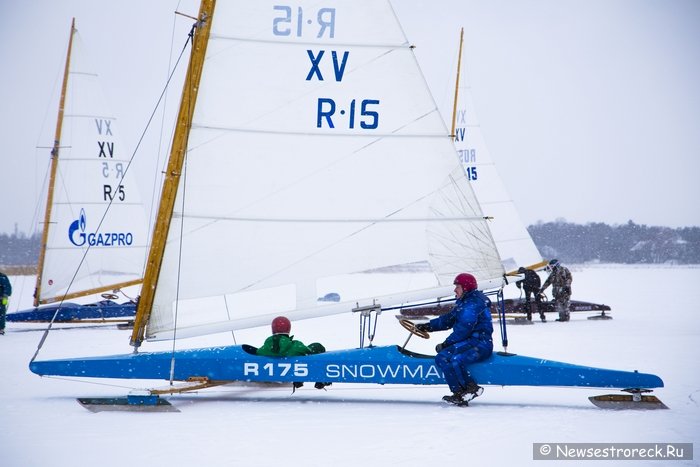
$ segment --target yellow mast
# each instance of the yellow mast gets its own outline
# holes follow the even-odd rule
[[[70,66],[70,60],[72,49],[74,35],[76,31],[75,26],[75,18],[73,18],[71,25],[70,35],[63,77],[54,142],[51,154],[51,163],[48,188],[47,193],[47,198],[40,251],[38,262],[37,275],[34,297],[33,306],[38,306],[40,302],[41,285],[46,248],[50,224],[56,174],[57,170],[64,111],[66,93]]]
[[[146,266],[146,270],[130,343],[136,350],[142,343],[145,333],[145,328],[151,313],[166,242],[186,151],[196,101],[212,22],[215,0],[202,0],[200,6],[199,19],[194,32],[194,37],[189,66],[183,88],[181,101],[174,138],[168,163],[150,249]]]
[[[461,64],[463,41],[463,35],[464,31],[461,27],[458,59],[456,80],[455,84],[455,88],[452,118],[451,127],[451,131],[450,135],[454,138],[455,137],[456,123],[456,114],[458,98],[459,80],[460,80]]]
[[[453,107],[451,126],[451,135],[454,139],[456,128],[456,117],[459,89],[459,85],[461,70],[461,64],[463,45],[463,39],[464,29],[461,27],[460,36],[459,51],[457,69]],[[525,267],[529,269],[537,270],[547,265],[548,261],[544,260]],[[516,276],[519,274],[516,270],[505,273],[506,276]]]

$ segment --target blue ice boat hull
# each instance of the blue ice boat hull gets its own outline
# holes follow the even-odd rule
[[[434,363],[434,357],[403,351],[397,346],[332,351],[321,354],[299,357],[272,358],[257,356],[248,352],[249,346],[228,346],[167,352],[143,353],[72,359],[37,361],[30,363],[30,370],[39,375],[86,377],[170,380],[171,360],[174,354],[174,379],[184,381],[193,378],[206,378],[211,381],[367,383],[432,385],[445,384],[444,377]],[[517,355],[494,353],[489,359],[469,366],[469,371],[480,385],[580,387],[631,389],[650,389],[663,387],[663,381],[656,375],[636,372],[597,368]]]
[[[67,302],[60,304],[44,306],[22,311],[7,314],[5,319],[9,322],[50,322],[56,313],[55,323],[74,322],[78,322],[88,320],[115,320],[117,319],[126,320],[135,318],[136,302],[127,302],[120,304],[111,300],[103,300],[95,303],[82,305],[77,303]]]

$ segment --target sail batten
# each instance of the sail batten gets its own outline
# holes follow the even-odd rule
[[[338,132],[331,135],[321,132],[297,132],[261,129],[242,127],[235,128],[233,127],[209,126],[201,124],[196,124],[192,125],[193,129],[209,130],[223,132],[232,132],[255,133],[287,135],[306,137],[312,137],[317,136],[326,138],[330,137],[337,138],[351,137],[356,138],[360,137],[368,139],[397,138],[438,138],[442,139],[450,137],[443,132],[427,133],[409,133],[409,134],[393,132],[389,133],[373,133],[370,135],[358,135],[357,133],[345,132]]]
[[[314,219],[310,218],[285,218],[263,217],[256,218],[250,217],[214,217],[203,215],[191,214],[183,215],[175,212],[172,217],[177,218],[204,219],[211,220],[222,220],[236,222],[255,222],[288,223],[377,223],[400,222],[454,222],[477,221],[484,221],[484,216],[474,217],[446,217],[437,219],[433,217],[415,218],[342,218],[318,218]]]
[[[228,36],[217,34],[210,34],[211,40],[217,40],[239,42],[268,43],[277,45],[298,46],[327,46],[340,47],[363,48],[399,49],[405,49],[409,50],[412,46],[408,42],[400,43],[363,43],[359,42],[351,43],[341,43],[329,41],[325,42],[321,41],[316,42],[308,41],[309,42],[302,41],[268,40],[259,38]]]

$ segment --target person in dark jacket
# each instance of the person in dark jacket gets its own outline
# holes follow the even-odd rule
[[[469,364],[485,360],[492,354],[493,348],[492,334],[493,330],[489,298],[482,292],[478,290],[476,278],[469,273],[461,273],[454,279],[456,302],[451,311],[428,322],[416,325],[419,330],[430,332],[452,329],[452,333],[440,344],[436,346],[437,354],[435,358],[436,365],[443,373],[452,394],[444,396],[442,400],[458,405],[467,405],[470,400],[482,394],[483,388],[478,385],[468,370]]]
[[[12,289],[11,284],[8,277],[2,272],[0,272],[0,335],[3,335],[5,332],[6,316],[7,308],[9,301],[9,297],[12,293]]]
[[[517,281],[516,286],[524,291],[525,295],[525,307],[528,321],[532,321],[532,316],[531,295],[534,297],[535,307],[540,316],[541,322],[546,322],[546,318],[541,303],[540,289],[541,285],[541,281],[539,275],[535,271],[524,267],[520,267],[517,272],[524,275],[523,280]]]
[[[540,293],[544,292],[550,284],[553,285],[553,296],[555,308],[559,315],[558,321],[565,322],[570,320],[570,299],[572,291],[571,286],[573,278],[569,269],[565,267],[556,259],[552,259],[549,263],[550,274],[540,290]]]

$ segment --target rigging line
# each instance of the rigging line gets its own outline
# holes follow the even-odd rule
[[[192,32],[196,25],[193,25],[190,33],[170,74],[149,118],[133,152],[117,186],[119,186],[125,177],[140,147],[160,105],[167,93],[170,83],[181,60],[187,48]],[[112,203],[111,199],[107,209],[108,210]]]
[[[57,376],[49,375],[39,375],[43,378],[74,382],[102,386],[119,388],[128,389],[140,389],[140,386],[132,386],[120,385],[112,383],[107,383],[95,381],[91,381],[75,378]]]
[[[154,210],[157,205],[155,201],[157,196],[158,187],[162,187],[163,174],[167,163],[167,157],[164,159],[163,168],[160,172],[160,182],[157,180],[159,176],[158,165],[162,151],[164,129],[169,85],[165,90],[164,97],[163,111],[161,115],[161,121],[157,155],[154,166],[153,189],[151,193],[151,199],[150,210],[148,218],[148,228],[147,232],[151,232],[153,227],[154,217]],[[171,39],[166,76],[171,73],[175,36],[175,27],[177,20],[177,15],[179,14],[197,21],[197,18],[193,18],[178,12],[182,0],[179,0],[173,16],[173,20],[171,34]],[[146,258],[144,258],[144,270],[145,268]]]
[[[58,305],[45,331],[40,340],[36,350],[29,363],[35,360],[44,344],[48,335],[53,326],[55,321],[70,290],[91,248],[92,247],[88,244],[63,296],[59,301]],[[174,74],[174,71],[179,63],[187,47],[187,43],[190,39],[189,35],[187,40],[172,72],[166,83],[165,87],[160,96],[143,132],[121,177],[117,186],[121,184],[124,179],[143,140],[157,109]],[[96,228],[96,232],[100,232],[100,229],[115,199],[111,198]]]
[[[176,283],[175,292],[173,334],[172,343],[169,382],[170,386],[174,386],[174,376],[176,359],[175,358],[177,333],[178,325],[177,327],[179,308],[179,295],[180,293],[182,258],[184,226],[184,221],[181,221],[178,245],[178,249]],[[186,198],[188,152],[184,151],[184,158],[181,173],[181,177],[180,181],[182,188],[182,209],[184,209]],[[192,42],[192,47],[194,47],[194,36],[196,28],[199,23],[195,23],[192,27],[188,37]],[[192,98],[188,96],[187,102],[188,108],[187,114],[191,119],[193,114],[190,107],[193,105]],[[187,76],[192,76],[192,59],[188,64],[188,71]],[[190,93],[192,87],[189,83],[185,83],[186,88]],[[186,122],[191,128],[192,121]]]
[[[177,325],[179,314],[179,298],[181,279],[181,277],[183,241],[184,227],[184,222],[180,222],[180,232],[178,246],[178,253],[177,274],[175,291],[173,334],[171,352],[171,356],[169,382],[170,386],[174,386],[175,359],[177,332],[178,327]],[[185,158],[183,162],[182,179],[182,204],[184,209],[186,195],[186,188],[185,190],[187,175],[187,153],[185,152]]]
[[[281,268],[271,273],[264,277],[260,278],[241,288],[241,290],[246,290],[273,276],[293,267],[307,260],[312,257],[317,255],[350,238],[360,234],[364,231],[375,226],[378,222],[371,222],[358,228],[332,243],[321,247],[302,258],[300,258]],[[414,205],[435,194],[435,190],[417,198],[408,204],[398,208],[393,212],[387,215],[386,217],[392,216]],[[437,189],[441,192],[445,186],[454,185],[454,180],[451,176],[446,184]]]
[[[377,138],[366,145],[351,153],[339,160],[334,162],[327,166],[319,168],[316,172],[312,172],[288,185],[261,198],[239,209],[240,210],[247,208],[299,183],[324,169],[340,162],[346,158],[357,153],[367,147],[380,141],[382,138]],[[212,224],[221,220],[231,220],[236,221],[254,220],[254,218],[233,217],[225,218],[191,215],[184,216],[180,213],[173,213],[173,216],[188,217],[211,220],[208,224],[201,226],[194,230],[202,229]],[[489,220],[493,218],[486,216],[482,219],[474,217],[454,218],[454,220]],[[454,185],[454,178],[450,177],[447,182],[435,191],[441,191],[450,184]],[[409,204],[407,207],[423,200],[425,196],[423,196]],[[375,222],[374,220],[355,220],[351,222]],[[392,213],[387,216],[396,214],[400,209]],[[436,193],[432,192],[426,195],[427,196]],[[328,222],[326,219],[318,222]],[[345,222],[350,222],[346,220]]]
[[[223,297],[226,311],[228,320],[230,321],[232,320],[228,304],[226,295],[224,293]],[[234,345],[237,345],[235,334],[235,330],[231,330],[232,340],[233,338]]]

